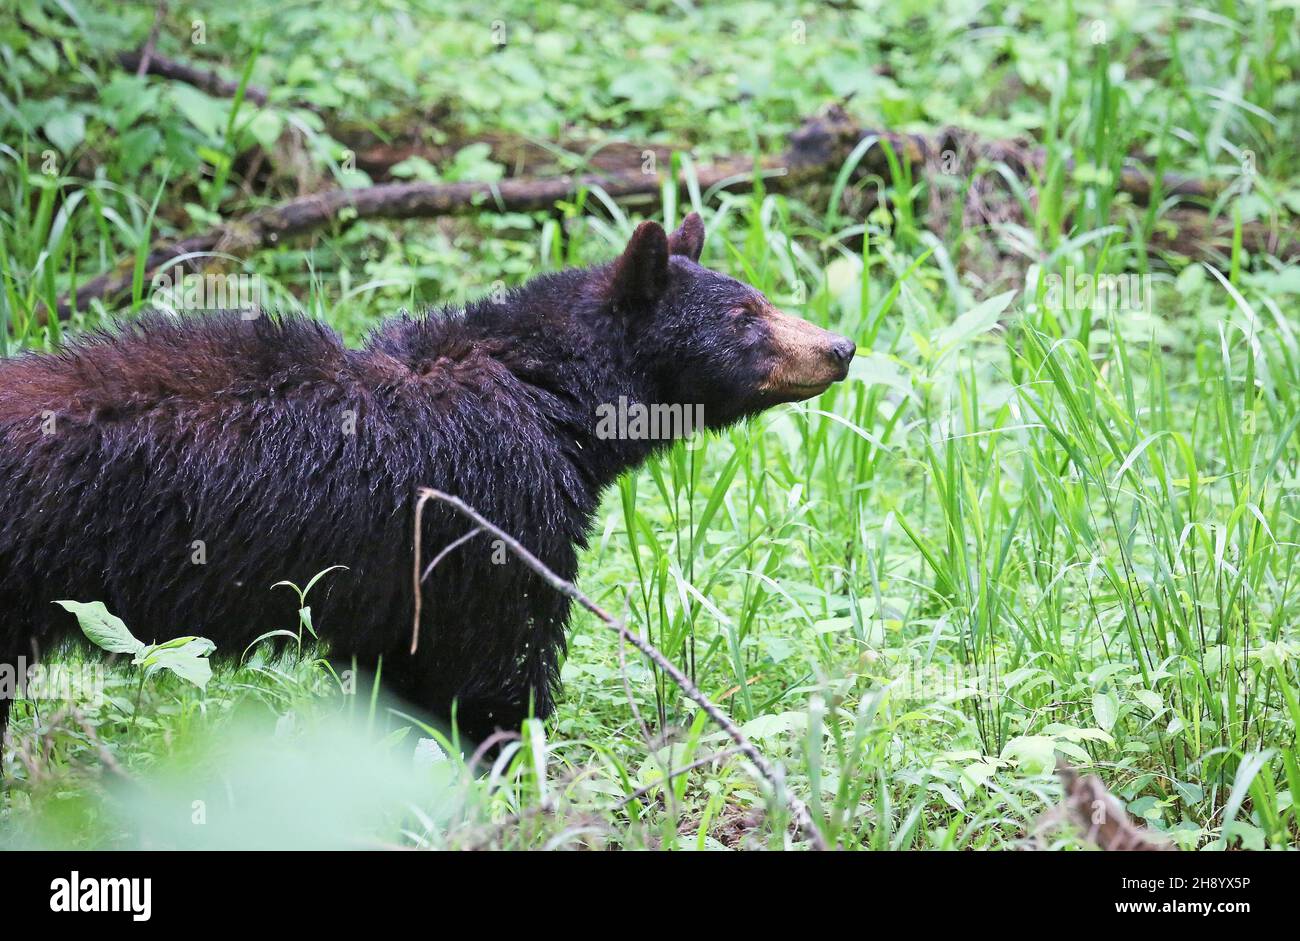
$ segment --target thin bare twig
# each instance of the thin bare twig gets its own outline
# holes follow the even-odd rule
[[[447,555],[458,547],[471,539],[482,531],[480,527],[476,527],[448,545],[436,556],[424,570],[420,581],[426,581],[433,570]]]
[[[417,503],[415,518],[414,549],[414,607],[411,654],[416,653],[418,647],[419,631],[422,607],[422,597],[421,584],[443,558],[456,548],[481,532],[481,528],[475,528],[446,547],[436,556],[426,569],[421,572],[422,517],[424,501]]]
[[[626,625],[605,611],[570,582],[556,574],[512,536],[489,521],[458,497],[430,488],[419,490],[418,519],[420,506],[431,499],[444,502],[501,541],[516,557],[554,589],[587,610],[653,662],[694,702],[722,729],[773,789],[778,798],[784,797],[795,822],[816,851],[828,849],[804,802],[785,788],[783,773],[758,750],[734,721],[706,696],[684,673],[653,645],[628,629]]]
[[[500,744],[513,741],[522,741],[522,736],[517,732],[498,730],[483,740],[472,754],[467,764],[471,770],[476,769],[482,765],[486,757]]]
[[[626,659],[626,643],[620,634],[618,652],[621,681],[627,703],[635,721],[639,727],[648,750],[653,754],[656,750],[653,735],[648,724],[644,719],[636,702],[628,673]]]
[[[626,643],[624,637],[620,634],[618,646],[619,670],[621,682],[628,707],[640,729],[650,759],[659,766],[666,779],[670,776],[670,766],[672,754],[671,741],[668,748],[669,756],[668,761],[659,761],[659,750],[656,746],[653,735],[648,724],[644,719],[635,700],[626,660]],[[675,814],[675,808],[670,806],[670,811]],[[623,802],[618,807],[625,806]]]
[[[483,531],[478,526],[446,546],[421,573],[420,569],[421,555],[421,516],[422,504],[417,505],[415,543],[415,605],[410,653],[414,655],[418,646],[422,600],[420,588],[421,583],[428,578],[432,571],[447,555]]]
[[[168,5],[167,0],[158,0],[153,23],[147,40],[140,54],[140,60],[135,73],[138,77],[142,77],[148,73],[151,62],[155,53],[156,44],[162,23],[166,16]]]
[[[423,509],[426,501],[421,499],[416,503],[414,526],[414,555],[413,560],[412,583],[414,595],[414,607],[411,654],[417,651],[419,628],[422,610],[421,569],[422,527]]]
[[[643,797],[656,787],[667,784],[670,780],[709,764],[727,759],[742,753],[740,747],[734,746],[717,752],[713,752],[686,765],[681,767],[669,769],[662,778],[638,788],[621,800],[615,809],[622,809],[633,801]]]

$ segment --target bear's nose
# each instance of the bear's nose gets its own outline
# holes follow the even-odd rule
[[[856,344],[848,338],[840,337],[833,342],[830,348],[830,356],[840,365],[846,367],[850,362],[854,356],[856,351]]]

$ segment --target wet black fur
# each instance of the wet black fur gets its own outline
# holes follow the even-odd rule
[[[297,317],[243,319],[235,313],[176,320],[156,313],[68,343],[62,351],[0,360],[0,663],[42,655],[79,636],[74,619],[52,601],[102,601],[140,638],[151,642],[193,632],[215,640],[219,654],[237,658],[264,631],[296,628],[296,598],[275,581],[305,582],[331,565],[348,566],[323,578],[309,598],[315,625],[335,657],[371,667],[382,657],[384,686],[444,718],[456,700],[461,733],[474,739],[552,710],[570,605],[513,559],[494,565],[491,540],[480,535],[445,558],[426,583],[419,650],[411,656],[413,509],[417,487],[430,486],[458,495],[520,540],[559,575],[572,580],[603,489],[657,446],[654,442],[601,440],[595,435],[597,405],[619,401],[701,404],[711,426],[723,426],[772,404],[756,391],[775,354],[752,310],[757,292],[695,263],[702,233],[673,234],[670,261],[662,228],[642,226],[620,261],[538,277],[502,299],[387,321],[356,351],[322,323]],[[432,502],[425,507],[424,560],[470,529],[450,509]],[[191,561],[198,539],[205,544],[206,565]],[[0,738],[10,704],[0,702]],[[42,433],[49,412],[55,433]]]

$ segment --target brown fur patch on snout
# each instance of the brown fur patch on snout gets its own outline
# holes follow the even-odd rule
[[[856,345],[846,338],[821,328],[805,320],[785,313],[765,304],[762,317],[770,332],[770,341],[775,354],[775,363],[761,390],[781,401],[799,401],[819,395],[834,383],[846,378]]]

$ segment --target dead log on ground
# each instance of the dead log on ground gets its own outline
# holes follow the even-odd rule
[[[658,198],[662,184],[659,174],[626,173],[542,179],[512,179],[494,183],[396,183],[356,189],[340,189],[294,199],[186,238],[157,245],[144,263],[146,279],[169,262],[207,253],[242,255],[279,244],[282,240],[335,223],[343,226],[358,220],[378,218],[391,219],[429,218],[473,211],[534,211],[551,209],[557,202],[574,197],[580,190],[599,187],[616,201],[639,196]],[[61,319],[95,299],[110,303],[127,295],[132,287],[134,260],[128,258],[58,301],[58,314]],[[697,178],[702,189],[750,180],[754,169],[751,161],[700,168]],[[41,310],[37,317],[43,323],[48,312]]]
[[[914,165],[942,159],[945,153],[957,158],[972,154],[1006,164],[1017,176],[1026,177],[1031,166],[1040,169],[1046,164],[1046,150],[1010,141],[986,141],[955,127],[944,128],[938,135],[903,134],[859,126],[840,105],[834,105],[823,114],[807,120],[791,136],[792,149],[829,168],[839,168],[862,139],[873,136],[889,142],[901,158]],[[350,134],[339,138],[356,152],[357,165],[373,176],[385,176],[395,165],[416,155],[436,164],[448,158],[461,147],[478,142],[489,143],[494,159],[518,171],[538,168],[549,152],[548,148],[513,134],[493,133],[442,146],[425,144],[419,141],[367,141]],[[239,85],[213,72],[155,55],[143,62],[139,51],[119,54],[119,64],[132,71],[144,66],[148,73],[190,84],[216,97],[234,97]],[[1224,190],[1224,182],[1168,173],[1163,176],[1159,190],[1162,195],[1212,199]],[[1146,205],[1156,187],[1152,173],[1139,166],[1129,165],[1122,169],[1116,188]],[[627,148],[632,148],[638,163],[643,152],[650,149],[661,160],[676,147],[615,142],[623,168],[628,166]],[[889,171],[888,161],[880,151],[866,156],[859,169],[883,175]],[[267,90],[251,84],[245,87],[245,99],[263,106],[271,101]],[[615,169],[614,160],[593,160],[593,168],[605,172]],[[315,105],[295,101],[294,106],[320,111]]]
[[[582,191],[599,187],[614,200],[659,200],[667,178],[661,173],[637,169],[590,175],[508,179],[497,183],[394,183],[355,189],[338,189],[291,200],[178,241],[161,243],[152,250],[145,265],[146,277],[173,260],[213,252],[240,255],[279,244],[281,240],[333,224],[344,225],[357,220],[427,218],[474,211],[544,211]],[[701,191],[723,187],[748,188],[759,173],[768,189],[787,190],[799,183],[824,181],[829,172],[842,166],[853,148],[868,135],[889,143],[895,154],[921,176],[960,145],[983,160],[1000,159],[1015,173],[1027,175],[1036,158],[1033,153],[1004,142],[980,143],[972,136],[951,129],[936,136],[862,130],[837,106],[807,121],[791,135],[789,147],[781,156],[760,161],[738,158],[696,168],[695,178]],[[58,315],[62,318],[95,299],[111,305],[131,290],[133,260],[127,258],[111,271],[98,276],[59,300]],[[1300,257],[1300,241],[1288,234],[1280,241],[1263,226],[1247,226],[1242,243],[1251,251],[1273,251],[1283,258]],[[1168,175],[1161,184],[1163,193],[1203,197],[1211,192],[1202,182]],[[864,153],[856,170],[888,178],[888,159],[877,145]],[[1121,181],[1135,197],[1152,191],[1152,183],[1136,170]],[[1201,247],[1224,235],[1210,223],[1189,244],[1174,243],[1173,248]],[[684,173],[674,183],[680,192],[686,191],[689,181]],[[867,193],[868,210],[874,203],[875,193]],[[37,318],[43,323],[49,312],[41,309]]]
[[[214,70],[200,68],[151,52],[147,59],[142,51],[133,51],[118,53],[117,60],[122,68],[133,73],[150,74],[182,82],[196,87],[214,97],[235,98],[239,87],[239,82],[226,79]],[[244,87],[244,99],[260,106],[266,106],[270,101],[270,95],[266,89],[250,83]],[[312,107],[307,105],[296,105],[303,107]]]

